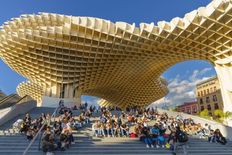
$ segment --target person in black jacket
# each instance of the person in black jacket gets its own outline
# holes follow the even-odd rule
[[[61,150],[64,151],[66,146],[68,149],[69,145],[68,132],[67,130],[63,130],[61,134],[60,133],[59,141],[58,145]]]
[[[223,136],[219,129],[216,129],[214,132],[214,136],[213,137],[215,141],[223,145],[225,145],[227,142],[226,138]]]
[[[188,154],[186,148],[187,143],[188,139],[187,134],[181,130],[179,126],[176,127],[174,142],[174,147],[173,154],[176,155],[176,152],[179,146],[182,147],[184,155],[187,155]]]
[[[44,133],[42,137],[42,148],[43,152],[54,152],[56,147],[56,145],[54,143],[54,135],[51,133],[50,128],[51,127],[47,127],[45,132]]]
[[[140,140],[144,142],[145,142],[147,148],[151,148],[150,147],[154,148],[154,146],[152,142],[152,137],[151,139],[150,133],[148,127],[144,126],[141,131],[141,133]]]

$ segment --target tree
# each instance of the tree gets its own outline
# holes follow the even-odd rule
[[[224,114],[224,118],[227,119],[231,117],[232,117],[232,112],[226,111]]]
[[[169,108],[169,111],[177,112],[177,108],[175,107],[173,108]]]
[[[224,114],[222,110],[218,109],[214,111],[214,113],[215,117],[219,119],[224,117]]]
[[[203,117],[209,117],[209,111],[206,109],[204,109],[204,110],[200,112],[200,116]]]
[[[231,122],[232,112],[231,112],[228,111],[224,113],[224,121],[223,119],[224,123],[224,124],[228,125],[232,123]]]

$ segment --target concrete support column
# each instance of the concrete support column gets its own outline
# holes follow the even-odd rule
[[[73,84],[69,84],[68,87],[68,96],[69,98],[73,98],[74,96],[73,95],[74,91],[74,87]]]
[[[78,106],[81,104],[81,91],[77,89],[76,88],[75,95],[74,99],[76,103],[74,104]]]
[[[59,97],[59,94],[60,92],[57,93],[57,89],[58,85],[56,84],[55,86],[54,84],[51,88],[51,94],[52,92],[51,97]]]
[[[37,103],[36,107],[37,106],[38,107],[42,107],[42,99],[40,99],[36,101]]]
[[[222,65],[220,65],[216,64],[215,69],[217,73],[217,74],[221,89],[222,97],[224,104],[224,110],[225,112],[228,111],[232,112],[232,66]]]

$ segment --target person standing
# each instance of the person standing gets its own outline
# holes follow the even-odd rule
[[[175,138],[176,136],[174,144],[173,154],[176,155],[176,150],[177,152],[178,147],[182,147],[184,155],[185,155],[189,154],[187,152],[186,145],[187,147],[188,138],[187,134],[181,130],[179,126],[176,127]]]

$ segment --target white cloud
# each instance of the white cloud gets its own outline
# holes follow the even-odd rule
[[[212,70],[212,68],[205,68],[201,70],[195,70],[191,73],[189,70],[188,72],[192,74],[190,76],[185,79],[181,79],[181,77],[182,76],[178,75],[173,79],[170,80],[168,85],[169,93],[167,96],[153,103],[152,105],[158,106],[160,107],[165,105],[168,106],[174,106],[179,105],[185,103],[183,102],[193,101],[196,99],[195,92],[195,87],[197,83],[201,82],[210,78],[209,76],[205,76],[208,72]]]
[[[189,78],[190,81],[194,81],[199,80],[199,77],[203,76],[203,75],[212,70],[212,68],[205,68],[201,70],[194,70],[193,73]]]

